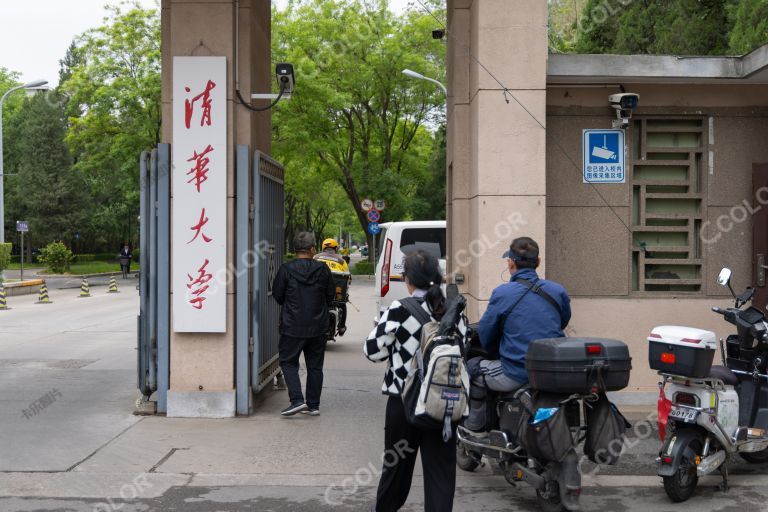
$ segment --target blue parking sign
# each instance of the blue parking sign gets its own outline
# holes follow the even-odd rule
[[[624,130],[602,130],[584,129],[583,134],[583,183],[625,183],[626,179],[625,166],[625,135]]]
[[[372,222],[368,224],[368,232],[372,235],[376,235],[381,232],[381,228],[378,222]]]

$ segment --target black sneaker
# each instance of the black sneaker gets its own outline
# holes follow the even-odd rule
[[[302,414],[313,416],[319,416],[320,412],[318,408],[308,408],[306,409],[301,411]]]
[[[347,329],[345,325],[344,327],[339,327],[338,331],[338,335],[341,336],[343,336],[345,333]]]
[[[281,416],[291,416],[296,414],[307,409],[306,403],[302,402],[298,402],[290,405],[286,408],[281,411]]]

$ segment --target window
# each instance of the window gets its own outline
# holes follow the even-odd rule
[[[439,259],[446,259],[446,228],[409,228],[403,230],[400,242],[400,249],[404,255],[415,250],[424,250],[432,254]]]
[[[702,289],[702,259],[700,239],[700,231],[705,212],[705,174],[702,170],[704,131],[704,118],[697,117],[669,119],[649,118],[638,119],[633,123],[631,163],[632,171],[631,179],[632,281],[632,289],[637,292],[699,293]]]

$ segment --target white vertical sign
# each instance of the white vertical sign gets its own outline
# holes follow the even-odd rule
[[[173,57],[173,91],[172,192],[172,262],[173,328],[175,332],[226,332],[226,264],[227,230],[226,188],[227,178],[227,96],[226,57]]]

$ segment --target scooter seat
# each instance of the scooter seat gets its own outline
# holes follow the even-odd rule
[[[724,384],[736,386],[739,382],[737,375],[732,372],[729,368],[722,366],[716,365],[712,365],[710,372],[710,377],[722,380]]]

